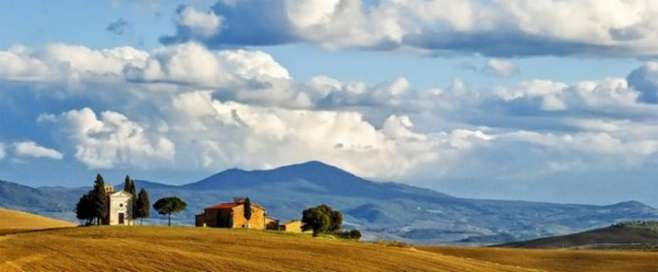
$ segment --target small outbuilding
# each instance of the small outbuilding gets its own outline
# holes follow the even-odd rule
[[[286,232],[298,233],[302,233],[302,224],[301,220],[292,220],[288,222],[280,225],[279,230]]]

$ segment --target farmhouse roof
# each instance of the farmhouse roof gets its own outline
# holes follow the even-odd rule
[[[214,210],[229,209],[233,209],[233,208],[244,204],[244,202],[229,202],[225,203],[221,203],[205,208],[207,210]],[[265,209],[261,206],[257,204],[253,203],[250,204],[253,206],[264,210]]]

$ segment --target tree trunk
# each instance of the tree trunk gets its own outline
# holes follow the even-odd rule
[[[169,214],[168,217],[168,225],[170,228],[171,224],[171,214]]]

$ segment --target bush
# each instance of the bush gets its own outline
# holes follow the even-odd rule
[[[355,229],[354,230],[338,232],[336,234],[339,238],[344,239],[359,240],[362,236],[360,231]]]

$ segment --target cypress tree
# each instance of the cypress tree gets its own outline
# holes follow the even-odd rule
[[[244,217],[249,221],[252,215],[251,203],[249,198],[247,197],[244,201]]]
[[[133,178],[132,180],[128,175],[125,177],[124,184],[124,191],[129,193],[133,196],[132,207],[132,215],[133,219],[137,218],[136,212],[137,206],[137,197],[136,190],[134,182]]]
[[[96,224],[100,225],[106,216],[107,212],[107,194],[105,188],[105,184],[103,178],[99,173],[97,175],[92,193],[92,198],[93,206],[92,204],[93,217],[96,218]]]
[[[148,193],[142,188],[139,193],[136,201],[135,218],[140,218],[140,224],[144,223],[143,222],[143,218],[145,218],[149,217],[150,213],[150,203]]]
[[[126,176],[124,182],[124,191],[129,193],[133,195],[134,196],[136,196],[136,191],[134,181],[128,176]]]

